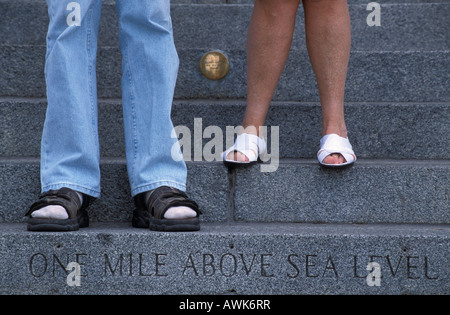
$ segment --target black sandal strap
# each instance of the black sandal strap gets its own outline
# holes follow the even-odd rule
[[[166,211],[171,207],[181,206],[185,206],[190,208],[197,212],[197,215],[201,214],[197,203],[188,197],[185,192],[175,188],[166,186],[162,186],[153,190],[140,194],[135,197],[135,203],[138,209],[147,209],[154,218],[159,219],[163,219]]]
[[[69,188],[64,187],[58,190],[50,190],[40,195],[39,200],[32,204],[25,216],[30,216],[32,212],[33,212],[47,206],[52,205],[58,205],[64,207],[68,214],[69,219],[73,219],[77,217],[78,211],[87,207],[89,202],[89,196],[83,195],[83,204],[75,191]]]

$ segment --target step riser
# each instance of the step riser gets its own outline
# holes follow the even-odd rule
[[[350,140],[358,157],[363,158],[428,159],[447,159],[450,155],[450,106],[444,103],[408,104],[382,103],[384,104],[348,103],[345,108],[346,119]],[[178,135],[185,144],[185,139],[190,139],[191,145],[183,145],[187,153],[190,146],[190,162],[199,155],[209,142],[219,140],[222,144],[220,152],[226,149],[227,137],[227,128],[241,126],[245,108],[245,101],[216,102],[208,101],[201,102],[175,101],[172,113],[174,126],[179,127],[184,126],[189,128],[190,135]],[[281,158],[313,158],[317,153],[321,129],[321,115],[320,106],[316,103],[274,103],[270,109],[267,120],[269,152],[273,152],[270,144],[278,142],[278,150]],[[40,155],[40,142],[45,115],[46,100],[3,99],[0,103],[0,141],[2,145],[0,149],[0,156],[20,156],[31,157]],[[104,100],[99,102],[99,130],[101,157],[125,157],[122,106],[120,101]],[[203,132],[209,127],[213,127],[222,133],[211,138]],[[193,146],[196,141],[203,141],[200,149]],[[278,126],[278,138],[270,132]]]
[[[235,186],[235,219],[242,221],[282,222],[359,223],[381,223],[385,222],[396,223],[450,223],[449,193],[450,171],[449,165],[435,165],[425,162],[408,164],[399,162],[391,164],[380,162],[375,165],[367,164],[360,160],[358,165],[344,171],[325,170],[313,163],[282,163],[275,172],[261,173],[259,167],[236,171]]]
[[[446,83],[450,81],[450,72],[446,71],[450,57],[450,52],[353,52],[351,56],[346,87],[346,101],[358,101],[369,102],[386,101],[418,102],[449,101],[450,95]],[[229,75],[219,81],[210,81],[199,72],[199,60],[206,51],[199,49],[179,50],[180,66],[175,94],[175,99],[196,98],[222,98],[233,99],[246,97],[246,57],[244,51],[227,51],[231,63]],[[37,97],[45,97],[44,61],[45,46],[27,46],[13,47],[3,46],[0,52],[0,64],[2,71],[0,78],[1,96]],[[281,78],[274,96],[273,100],[306,101],[318,101],[318,94],[314,75],[306,52],[294,50],[290,55],[286,68]],[[97,67],[98,93],[99,98],[121,98],[121,76],[120,51],[115,48],[100,49]]]
[[[22,163],[0,163],[1,174],[0,178],[1,186],[0,191],[2,196],[7,196],[1,206],[0,215],[1,222],[20,222],[24,221],[24,215],[28,208],[36,199],[40,193],[39,162],[30,163],[24,162]],[[189,175],[187,183],[188,188],[187,193],[198,202],[199,206],[206,213],[201,217],[205,221],[223,222],[230,218],[228,202],[228,178],[227,169],[218,163],[202,163],[201,165],[189,163],[188,168]],[[102,194],[101,198],[92,203],[89,209],[90,220],[94,222],[131,222],[131,215],[135,207],[131,197],[125,163],[114,162],[110,163],[106,162],[101,164],[101,171],[102,177],[101,182]]]
[[[354,4],[350,2],[349,8],[352,26],[352,49],[357,51],[406,50],[413,50],[427,51],[449,49],[446,32],[449,26],[447,17],[450,13],[450,3],[418,4],[407,4],[395,2],[387,4],[381,3],[381,27],[369,27],[366,20],[371,11],[366,10],[367,2]],[[195,6],[174,4],[171,11],[176,45],[179,49],[212,47],[223,50],[238,49],[245,49],[248,25],[252,11],[253,5],[209,5]],[[6,12],[0,24],[0,29],[8,30],[7,35],[3,38],[2,45],[45,45],[48,22],[47,6],[41,2],[29,2],[25,5],[19,1],[11,1],[0,4],[0,11]],[[103,7],[99,33],[99,46],[118,47],[118,20],[115,5],[104,3]],[[292,46],[298,49],[305,49],[304,20],[303,9],[301,5],[297,16],[294,40]]]
[[[199,233],[159,233],[122,227],[108,226],[95,227],[72,233],[37,233],[23,232],[25,225],[3,226],[0,235],[1,244],[0,293],[6,294],[449,294],[447,259],[446,254],[449,242],[445,231],[422,228],[419,233],[414,227],[396,227],[395,232],[389,227],[378,227],[376,232],[369,227],[323,227],[296,225],[281,226],[275,231],[269,227],[259,225],[224,227],[215,225],[205,226]],[[70,262],[77,262],[80,266],[78,287],[74,268],[70,267],[68,272],[64,270]],[[372,262],[380,272],[380,277],[373,278],[368,274],[376,269],[365,267]]]
[[[350,169],[343,171],[331,171],[320,168],[316,162],[281,161],[276,172],[261,172],[260,165],[228,172],[222,163],[188,163],[188,194],[198,202],[204,214],[201,219],[205,222],[233,222],[237,221],[272,222],[350,223],[450,223],[448,182],[449,184],[450,164],[442,162],[410,162],[405,165],[399,162],[381,162],[373,163],[361,160]],[[39,162],[14,162],[3,161],[0,165],[0,195],[6,196],[0,206],[0,222],[22,222],[24,213],[39,194]],[[130,222],[133,205],[130,197],[125,162],[104,163],[102,165],[102,197],[93,203],[89,211],[92,222]]]

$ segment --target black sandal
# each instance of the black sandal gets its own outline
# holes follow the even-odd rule
[[[30,231],[75,231],[81,228],[89,226],[89,218],[86,209],[90,201],[90,197],[86,195],[83,195],[83,202],[81,202],[77,194],[74,190],[65,187],[58,190],[51,190],[40,195],[39,200],[33,203],[26,214],[27,217],[29,215],[27,229]],[[49,205],[58,205],[64,207],[68,214],[69,218],[67,219],[57,219],[35,218],[31,217],[31,213]]]
[[[200,224],[199,215],[202,214],[196,202],[188,198],[188,196],[182,191],[178,189],[166,186],[162,186],[153,190],[138,194],[134,198],[136,208],[133,213],[132,223],[133,227],[146,228],[157,231],[196,231],[200,230]],[[183,219],[165,219],[164,216],[165,212],[171,207],[175,207],[177,206],[185,206],[190,208],[197,212],[197,216],[193,218]]]

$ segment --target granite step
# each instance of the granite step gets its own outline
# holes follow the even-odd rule
[[[247,222],[325,223],[398,224],[448,224],[450,220],[449,188],[450,178],[450,162],[434,160],[358,160],[354,166],[345,170],[329,170],[321,168],[315,160],[301,159],[282,159],[277,162],[271,161],[248,168],[229,170],[220,162],[187,162],[188,170],[187,193],[198,202],[203,212],[202,222],[220,222],[224,223]],[[39,172],[39,158],[2,158],[0,162],[0,193],[2,200],[0,207],[0,222],[9,223],[24,222],[24,214],[31,203],[35,201],[40,191]],[[105,159],[101,161],[102,185],[102,196],[91,205],[89,211],[92,222],[131,222],[131,215],[134,208],[130,195],[125,163],[123,159]]]
[[[361,3],[351,5],[353,21],[353,45],[349,67],[346,96],[348,101],[450,101],[448,85],[449,77],[449,43],[445,31],[448,27],[449,2],[429,3],[410,3],[386,4],[386,14],[382,27],[369,27],[366,22],[368,12]],[[175,97],[179,99],[190,98],[245,98],[246,92],[245,68],[246,64],[245,37],[251,6],[247,4],[231,5],[173,4],[175,38],[180,58],[180,68]],[[1,96],[45,97],[45,84],[43,76],[43,66],[45,54],[46,11],[44,2],[26,2],[25,7],[21,2],[3,1],[0,5],[12,13],[7,15],[2,29],[9,30],[0,50],[0,65],[3,71],[0,76]],[[298,18],[296,40],[293,45],[289,60],[274,97],[275,100],[318,101],[315,80],[304,45],[302,18]],[[120,98],[121,57],[117,42],[117,24],[113,5],[106,3],[98,57],[98,93],[101,98]],[[230,73],[221,81],[211,81],[202,76],[198,68],[200,57],[210,49],[221,49],[227,54],[231,63]],[[24,20],[31,21],[30,29],[22,27]]]
[[[373,52],[356,51],[351,53],[346,88],[346,101],[353,102],[446,102],[450,101],[448,85],[450,78],[448,61],[450,57],[450,51],[441,51],[423,52],[419,51]],[[179,49],[180,65],[175,94],[175,99],[242,99],[246,97],[246,56],[244,50],[234,50],[226,52],[231,63],[228,75],[222,80],[212,81],[203,76],[199,70],[199,60],[210,49]],[[45,97],[44,63],[45,46],[0,46],[0,66],[3,70],[0,76],[1,96],[36,97]],[[273,98],[276,101],[287,101],[318,102],[318,96],[316,83],[306,51],[293,49],[289,57],[285,71],[281,77]],[[100,48],[97,66],[98,94],[99,98],[121,98],[121,78],[120,51],[115,48]]]
[[[178,294],[265,294],[414,294],[445,295],[450,294],[448,261],[449,227],[444,225],[410,225],[292,224],[269,224],[255,223],[221,224],[214,223],[204,224],[199,232],[187,233],[164,233],[132,228],[127,224],[96,224],[76,232],[62,233],[46,233],[26,232],[24,224],[0,223],[0,294],[155,294],[159,295]]]
[[[448,50],[449,46],[446,30],[450,25],[447,17],[450,12],[450,1],[443,1],[407,3],[401,1],[379,2],[381,6],[382,22],[379,27],[370,27],[366,22],[369,12],[366,7],[369,2],[365,1],[349,1],[349,8],[352,26],[352,49],[356,51],[425,51]],[[204,4],[180,3],[180,1],[172,1],[171,11],[176,45],[179,49],[215,48],[225,50],[245,49],[247,30],[253,7],[253,2],[236,4]],[[7,30],[2,39],[2,45],[33,45],[44,46],[48,25],[48,18],[47,7],[44,1],[2,0],[0,4],[0,9],[5,13],[3,18],[0,22],[0,29]],[[102,13],[99,34],[99,47],[119,47],[118,40],[118,21],[114,1],[103,1]],[[303,7],[300,6],[297,15],[293,48],[305,50],[304,17]]]
[[[406,103],[388,102],[384,103],[348,102],[345,108],[346,119],[351,142],[358,157],[372,159],[426,159],[447,160],[450,156],[450,103],[434,103],[418,102]],[[206,152],[208,143],[220,140],[218,151],[223,152],[228,141],[233,141],[233,132],[227,136],[228,132],[241,125],[245,109],[245,100],[176,100],[173,105],[172,118],[185,152],[190,152],[190,158],[186,155],[187,160],[198,160],[204,158],[202,151]],[[288,102],[273,102],[267,117],[267,138],[270,152],[273,143],[278,142],[278,150],[280,158],[314,158],[317,152],[321,129],[321,112],[319,103],[286,101]],[[40,141],[47,103],[45,99],[0,98],[0,143],[0,157],[37,157],[40,153]],[[125,149],[121,101],[116,99],[101,99],[99,103],[99,132],[101,157],[125,157]],[[217,134],[207,134],[212,127]],[[201,146],[193,145],[200,142]],[[191,144],[188,148],[188,138]]]

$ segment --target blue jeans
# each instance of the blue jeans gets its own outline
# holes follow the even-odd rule
[[[100,197],[100,160],[97,117],[96,58],[98,32],[102,0],[47,0],[50,21],[48,30],[45,72],[48,104],[41,142],[41,181],[42,191],[67,187],[97,198]],[[173,126],[170,115],[179,62],[173,39],[169,0],[117,0],[116,4],[119,20],[119,39],[122,56],[122,96],[127,167],[132,196],[165,185],[185,190],[186,166],[182,158],[172,158],[172,147],[177,145],[177,139],[172,136]]]

